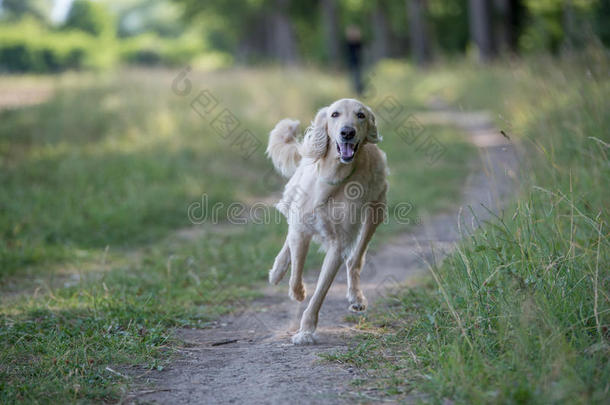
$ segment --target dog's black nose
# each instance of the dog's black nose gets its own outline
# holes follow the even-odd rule
[[[353,138],[355,136],[356,132],[354,128],[347,126],[345,126],[341,128],[341,132],[340,133],[343,139],[345,140],[349,140]]]

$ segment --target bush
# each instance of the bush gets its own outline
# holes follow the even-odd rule
[[[110,66],[114,61],[112,47],[113,43],[77,31],[63,32],[47,30],[34,20],[25,20],[18,23],[5,25],[0,28],[0,71],[11,72],[34,72],[39,73],[58,72],[69,69],[94,68]]]
[[[122,40],[109,36],[96,37],[80,30],[60,31],[47,29],[35,20],[30,19],[0,26],[0,72],[21,72],[54,73],[72,69],[99,69],[113,66],[118,61],[135,64],[174,66],[188,63],[201,53],[204,47],[200,39],[194,35],[184,35],[179,38],[161,38],[154,34],[146,34]]]
[[[126,39],[121,41],[120,54],[120,60],[127,63],[151,65],[158,65],[173,66],[185,64],[194,59],[201,51],[203,46],[198,38],[186,35],[176,39],[162,38],[154,34],[143,34],[138,36]]]
[[[74,29],[83,31],[95,36],[114,36],[115,32],[115,22],[112,17],[103,6],[103,5],[85,0],[77,0],[71,7],[63,28],[70,29]]]

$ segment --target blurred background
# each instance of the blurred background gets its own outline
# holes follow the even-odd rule
[[[213,264],[197,267],[204,278],[221,267],[220,275],[244,275],[243,283],[263,279],[284,234],[283,224],[245,227],[226,240],[225,230],[203,226],[207,233],[187,231],[194,225],[189,206],[203,205],[195,217],[204,219],[212,204],[221,204],[215,219],[226,222],[229,203],[271,202],[286,181],[275,174],[264,152],[268,133],[278,120],[289,116],[307,124],[318,109],[342,97],[358,97],[376,111],[391,169],[390,210],[403,202],[411,206],[412,227],[417,219],[454,205],[477,151],[459,128],[449,124],[422,125],[412,114],[442,107],[462,111],[487,110],[508,138],[534,142],[528,151],[553,151],[553,170],[583,156],[572,153],[591,136],[607,140],[603,122],[606,117],[610,0],[327,0],[309,1],[269,0],[0,0],[0,285],[11,289],[57,275],[73,277],[76,271],[100,270],[99,257],[118,263],[107,267],[115,270],[128,263],[151,278],[151,264],[163,270],[167,256],[175,253],[172,236],[190,235],[184,256],[202,255]],[[389,224],[379,234],[408,230],[408,225]],[[237,270],[255,260],[256,270],[245,275]],[[241,243],[254,231],[258,237],[256,245]],[[156,260],[140,254],[142,249],[157,254]],[[421,144],[437,146],[433,157]],[[539,125],[552,125],[557,128],[539,130]],[[407,140],[404,127],[414,131]],[[573,164],[592,163],[582,158]],[[560,122],[545,117],[562,116]]]
[[[610,38],[610,3],[605,0],[446,0],[322,0],[310,2],[283,0],[206,1],[176,0],[98,0],[1,0],[0,5],[0,72],[54,73],[72,69],[101,69],[123,64],[147,66],[175,66],[190,63],[199,68],[214,68],[268,63],[307,64],[340,68],[346,65],[346,28],[351,26],[361,31],[363,60],[369,65],[386,58],[407,58],[421,64],[466,54],[488,61],[501,55],[549,52],[555,55],[598,42],[608,45]]]
[[[346,30],[349,26],[361,32],[363,62],[369,65],[386,58],[406,58],[420,64],[466,55],[489,61],[497,56],[546,52],[556,55],[596,43],[607,45],[610,41],[610,3],[606,0],[373,0],[320,0],[311,2],[283,0],[206,1],[184,0],[1,0],[0,5],[0,72],[54,73],[72,69],[101,69],[123,64],[150,66],[175,66],[191,63],[198,68],[212,68],[269,63],[314,65],[335,68],[346,67]]]
[[[472,145],[464,128],[447,121],[420,119],[447,111],[466,121],[481,114],[493,120],[494,134],[514,144],[522,155],[513,202],[436,270],[446,297],[431,278],[401,292],[402,322],[379,322],[375,324],[404,328],[373,344],[346,360],[360,366],[387,360],[389,377],[378,384],[389,396],[423,390],[440,403],[607,403],[609,367],[608,352],[610,244],[608,233],[610,118],[610,0],[98,0],[0,0],[0,402],[120,402],[128,392],[123,374],[108,372],[108,367],[132,365],[160,372],[173,349],[180,346],[172,327],[206,328],[240,301],[260,295],[270,267],[286,236],[286,223],[231,225],[229,204],[274,203],[284,184],[264,154],[268,133],[280,118],[292,117],[306,125],[320,108],[342,97],[357,97],[374,109],[390,169],[389,211],[406,207],[407,221],[387,223],[377,231],[370,252],[398,232],[409,232],[435,214],[455,207],[485,154]],[[452,319],[458,312],[477,351],[466,346]],[[322,258],[312,250],[306,268],[316,271]],[[452,300],[455,312],[448,313],[444,299]]]
[[[391,199],[439,210],[448,204],[467,172],[467,143],[454,126],[423,128],[449,153],[431,163],[395,132],[407,114],[444,105],[463,110],[490,109],[507,132],[531,121],[529,104],[550,109],[541,99],[561,103],[587,79],[607,77],[607,46],[610,42],[610,0],[329,0],[309,1],[269,0],[0,0],[0,159],[2,184],[0,226],[4,231],[0,252],[1,272],[11,274],[73,257],[76,251],[86,256],[112,246],[123,248],[157,240],[171,230],[191,224],[185,211],[190,203],[209,193],[210,202],[252,202],[280,189],[284,181],[275,176],[263,152],[268,132],[280,118],[293,117],[307,124],[319,108],[339,98],[354,96],[382,112],[381,103],[389,100],[395,111],[405,115],[378,120],[393,167]],[[249,134],[251,151],[215,127],[213,120],[223,108],[239,132]],[[206,116],[201,110],[202,94],[219,108]],[[430,177],[440,182],[431,188]]]

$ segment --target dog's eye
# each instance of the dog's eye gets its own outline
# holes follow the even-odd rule
[[[331,115],[332,118],[335,118],[339,116],[339,113],[335,111],[335,113],[334,111]]]
[[[365,117],[364,113],[360,112],[359,113],[358,111],[357,116],[360,119],[364,119]]]

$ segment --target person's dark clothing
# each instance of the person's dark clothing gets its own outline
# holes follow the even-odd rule
[[[351,72],[354,89],[357,93],[357,94],[361,94],[364,90],[361,76],[361,59],[362,41],[350,41],[348,40],[346,44],[347,46],[347,58],[348,66]]]

